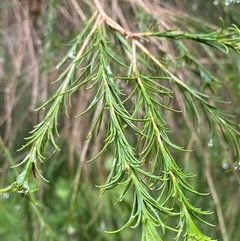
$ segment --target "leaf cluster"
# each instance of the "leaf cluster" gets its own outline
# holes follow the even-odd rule
[[[56,81],[61,84],[49,100],[37,109],[49,108],[41,123],[35,126],[22,149],[29,148],[28,153],[18,166],[24,165],[22,172],[9,187],[1,189],[1,193],[15,191],[25,194],[33,202],[30,177],[31,172],[36,175],[35,171],[45,180],[39,166],[45,162],[44,150],[47,144],[51,144],[54,149],[60,151],[55,139],[59,136],[58,131],[58,119],[61,112],[71,106],[71,96],[84,87],[87,93],[94,93],[87,109],[76,116],[98,114],[89,128],[87,140],[91,140],[102,131],[104,125],[107,129],[101,151],[89,161],[99,160],[107,150],[112,152],[112,166],[105,183],[99,186],[103,193],[119,186],[125,187],[122,193],[116,200],[116,204],[124,199],[129,190],[133,189],[133,199],[132,210],[128,220],[122,227],[108,233],[115,233],[129,227],[133,228],[142,226],[142,240],[162,240],[165,232],[170,231],[175,232],[176,240],[206,240],[212,240],[200,231],[195,223],[196,219],[203,223],[207,223],[201,216],[209,213],[193,206],[187,196],[188,192],[198,195],[205,195],[195,190],[188,182],[190,175],[185,174],[171,155],[171,150],[182,152],[188,151],[172,142],[169,137],[169,130],[166,124],[166,112],[181,112],[190,109],[200,124],[200,111],[204,113],[209,126],[213,129],[213,123],[217,124],[220,128],[226,141],[232,145],[236,160],[240,160],[240,135],[237,124],[232,121],[227,113],[215,106],[220,100],[200,91],[179,77],[177,70],[181,62],[190,61],[194,67],[191,71],[199,75],[203,87],[210,90],[220,83],[197,59],[189,49],[183,40],[198,42],[199,46],[206,45],[228,54],[229,48],[240,54],[240,30],[234,25],[226,30],[214,31],[206,34],[190,33],[172,29],[165,31],[155,31],[144,33],[132,33],[124,30],[99,9],[85,25],[85,28],[70,42],[69,51],[56,68],[63,69],[62,73]],[[173,41],[178,50],[179,55],[170,63],[150,51],[149,45],[167,40]],[[177,92],[181,96],[184,109],[180,111],[172,108],[170,104]],[[174,216],[179,217],[179,224],[175,227],[167,226],[167,220]],[[153,187],[157,186],[158,194],[157,199],[150,194]],[[97,7],[99,2],[95,1]]]

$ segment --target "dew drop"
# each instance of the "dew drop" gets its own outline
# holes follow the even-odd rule
[[[227,167],[229,167],[227,163],[222,163],[222,168],[225,170],[229,168]]]
[[[231,4],[232,0],[225,0],[224,4],[227,6]]]
[[[37,39],[36,42],[37,45],[42,45],[42,41],[39,39]]]
[[[238,164],[232,169],[236,170],[240,170],[240,162],[236,163]]]
[[[150,190],[155,190],[155,185],[151,187]]]
[[[16,204],[14,207],[15,212],[16,211],[19,211],[21,207],[19,204]]]
[[[76,57],[74,52],[70,52],[68,56],[70,59],[74,59]]]
[[[207,144],[210,148],[211,147],[213,146],[213,142],[212,137]]]
[[[74,227],[70,225],[67,230],[68,234],[73,235],[76,231]]]
[[[8,199],[10,195],[8,194],[10,193],[6,193],[4,194],[3,195],[3,199]]]

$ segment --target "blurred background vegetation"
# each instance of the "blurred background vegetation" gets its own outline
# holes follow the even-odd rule
[[[104,160],[88,163],[80,162],[81,149],[87,134],[86,126],[89,117],[75,118],[75,114],[86,109],[84,90],[73,96],[72,105],[68,118],[63,112],[59,119],[60,137],[57,141],[61,151],[53,153],[51,148],[46,148],[46,163],[41,167],[49,184],[37,177],[35,181],[40,190],[34,194],[39,203],[37,207],[17,193],[6,193],[1,196],[0,225],[0,238],[5,241],[78,240],[86,241],[125,240],[140,241],[140,231],[129,229],[113,235],[105,234],[105,230],[117,229],[127,220],[132,204],[131,195],[127,195],[123,202],[113,206],[113,200],[116,199],[121,190],[106,192],[102,197],[96,185],[104,184],[111,166],[111,154],[105,153]],[[6,186],[14,180],[19,173],[20,168],[12,169],[10,167],[21,161],[28,151],[17,151],[25,142],[24,138],[28,136],[33,127],[43,118],[45,111],[33,112],[36,108],[46,101],[59,84],[51,84],[58,76],[60,72],[54,68],[67,52],[67,43],[82,30],[84,23],[91,15],[94,9],[93,4],[86,0],[10,0],[1,2],[1,26],[0,31],[1,39],[0,54],[1,98],[0,113],[1,136],[0,179],[1,187]],[[200,142],[196,144],[182,116],[173,113],[169,118],[171,132],[171,140],[181,146],[195,150],[190,153],[172,153],[179,166],[186,172],[197,175],[189,181],[199,192],[214,192],[215,198],[211,195],[201,197],[189,196],[192,204],[205,210],[212,210],[214,214],[207,216],[207,221],[217,226],[213,227],[199,224],[204,233],[219,240],[238,241],[240,236],[240,187],[240,178],[239,171],[232,168],[235,162],[232,151],[227,149],[226,145],[219,137],[220,130],[212,136],[206,123],[201,123],[202,127],[198,137]],[[133,28],[144,31],[146,20],[150,23],[157,17],[164,24],[192,32],[205,32],[207,28],[220,29],[223,21],[226,26],[239,25],[240,4],[227,1],[216,1],[180,0],[158,1],[160,12],[155,13],[149,0],[149,7],[153,12],[150,20],[136,8],[134,14],[129,10],[134,1],[104,1],[113,18],[120,7],[122,12]],[[239,76],[240,70],[240,56],[231,51],[226,55],[213,50],[200,51],[195,44],[188,45],[197,58],[210,72],[222,81],[221,88],[216,88],[215,93],[230,104],[220,104],[221,108],[236,116],[236,120],[239,124],[240,114],[239,96],[240,88]],[[97,139],[87,156],[92,157],[101,149],[101,145]],[[220,221],[226,227],[228,239],[222,237]],[[217,214],[217,209],[222,211],[222,221]],[[174,240],[171,235],[163,240]],[[169,52],[177,50],[169,48]],[[172,223],[173,227],[178,223]]]

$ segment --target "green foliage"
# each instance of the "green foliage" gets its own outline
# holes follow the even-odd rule
[[[112,191],[116,196],[114,203],[118,207],[124,199],[128,206],[125,224],[110,225],[114,230],[106,233],[114,234],[129,228],[137,229],[141,227],[141,240],[165,240],[167,233],[173,233],[174,240],[198,241],[213,240],[200,230],[198,223],[210,225],[204,216],[211,213],[197,207],[189,200],[189,196],[199,196],[203,199],[206,194],[195,190],[190,181],[191,175],[184,171],[176,155],[186,155],[191,151],[181,146],[187,144],[182,140],[184,133],[179,131],[177,138],[173,137],[170,123],[172,115],[182,116],[183,123],[194,137],[199,153],[203,152],[198,137],[203,129],[202,122],[207,123],[210,130],[210,147],[215,134],[221,136],[233,151],[236,167],[240,161],[240,140],[239,123],[235,123],[230,114],[218,106],[225,102],[215,95],[224,81],[211,73],[200,61],[193,49],[192,44],[208,55],[214,55],[216,50],[227,55],[233,51],[240,54],[240,29],[235,25],[217,30],[208,29],[207,33],[176,29],[172,27],[162,28],[157,21],[151,29],[148,24],[142,25],[146,19],[152,19],[146,8],[138,6],[139,30],[148,29],[144,32],[133,32],[125,29],[107,15],[99,1],[95,0],[94,5],[97,11],[84,23],[84,27],[70,42],[68,46],[69,50],[56,67],[61,72],[54,82],[57,88],[48,100],[36,110],[40,112],[47,110],[43,117],[26,138],[26,144],[19,150],[27,150],[27,154],[16,167],[23,166],[22,170],[14,182],[7,187],[0,190],[2,194],[17,192],[28,197],[31,202],[36,203],[32,193],[37,190],[30,187],[37,184],[31,180],[38,175],[45,181],[52,178],[43,176],[43,166],[49,166],[46,153],[50,151],[50,156],[61,149],[62,144],[58,144],[59,132],[59,120],[64,110],[67,115],[71,110],[74,96],[82,90],[84,95],[88,96],[85,110],[76,114],[77,119],[87,117],[87,131],[79,162],[109,162],[109,171],[104,184],[98,186],[104,195]],[[64,208],[70,201],[70,211],[63,214],[70,222],[83,212],[82,217],[95,216],[91,211],[84,213],[87,203],[77,204],[76,200],[81,197],[78,188],[81,173],[82,163],[77,169],[71,200],[63,204]],[[54,191],[54,201],[68,199],[70,191],[67,187],[72,185],[62,177],[57,182],[53,179]],[[57,238],[53,231],[61,224],[57,222],[62,214],[49,220],[57,226],[49,229],[49,235],[53,240]],[[89,153],[99,135],[101,140],[100,149],[94,156]],[[48,227],[37,208],[31,204],[25,204],[31,206],[35,216],[39,217],[43,225]],[[95,217],[83,228],[81,234],[86,240],[91,240],[84,233],[85,227],[90,227],[99,217]],[[105,234],[100,235],[101,231],[92,228],[92,232],[99,236],[99,241],[103,237],[107,240],[109,236]],[[72,208],[78,204],[79,212],[74,216]],[[69,225],[68,233],[77,228]],[[98,194],[94,191],[94,195],[88,199],[93,200]],[[83,187],[87,190],[89,184],[84,183]],[[51,24],[47,30],[52,33]],[[178,220],[174,226],[172,220]],[[46,54],[45,61],[50,61]],[[178,105],[173,105],[176,98]]]

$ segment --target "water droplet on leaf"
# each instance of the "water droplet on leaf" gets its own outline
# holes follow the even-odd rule
[[[222,163],[222,168],[225,170],[229,168],[227,167],[229,167],[227,163]]]
[[[72,233],[73,235],[76,231],[74,227],[70,225],[67,230],[68,234],[72,235]]]
[[[210,148],[211,147],[213,146],[213,140],[211,138],[207,144]]]
[[[232,0],[225,0],[224,4],[227,6],[231,4]]]
[[[21,207],[19,204],[16,204],[14,207],[15,212],[16,211],[19,211]]]
[[[70,59],[74,59],[75,57],[75,53],[74,52],[70,52],[68,56]]]
[[[8,194],[10,193],[6,193],[4,194],[3,195],[3,199],[8,199],[10,195]]]

